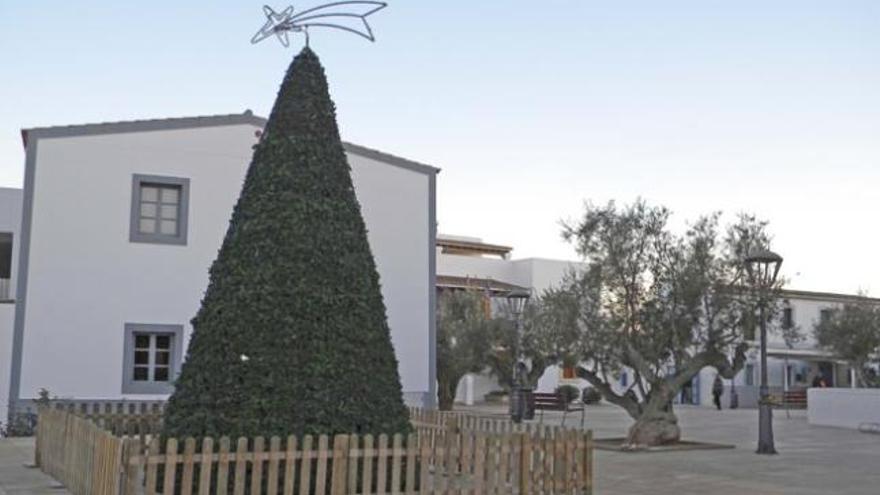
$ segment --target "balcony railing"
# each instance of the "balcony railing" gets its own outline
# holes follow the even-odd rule
[[[11,299],[10,295],[11,293],[10,288],[11,286],[10,279],[0,278],[0,301],[7,300]]]

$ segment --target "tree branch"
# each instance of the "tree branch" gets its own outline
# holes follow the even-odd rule
[[[578,377],[587,381],[595,388],[600,391],[606,400],[626,410],[629,415],[634,419],[638,419],[641,413],[641,407],[637,400],[633,400],[633,395],[627,394],[622,396],[615,393],[610,384],[603,380],[595,373],[581,366],[577,366],[576,371]]]

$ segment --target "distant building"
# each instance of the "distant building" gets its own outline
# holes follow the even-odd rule
[[[512,259],[513,247],[486,243],[479,238],[439,235],[437,241],[438,249],[437,280],[439,289],[478,289],[497,299],[514,289],[528,289],[537,297],[546,289],[560,283],[567,272],[584,267],[581,262],[535,258]],[[771,394],[780,395],[784,391],[806,389],[818,376],[830,387],[853,387],[853,372],[849,366],[817,346],[813,334],[814,325],[844,303],[856,300],[857,296],[852,295],[790,290],[782,292],[783,310],[779,320],[773,326],[793,326],[799,328],[802,340],[789,346],[785,343],[780,332],[770,329],[768,343],[768,376]],[[760,372],[757,340],[752,340],[747,363],[734,380],[724,380],[726,387],[723,404],[729,406],[731,384],[737,393],[740,407],[756,407]],[[677,395],[675,403],[712,406],[712,386],[716,370],[706,367]],[[486,373],[467,375],[459,385],[456,401],[464,403],[481,402],[487,393],[500,389],[496,379]],[[552,365],[539,380],[537,391],[550,392],[560,385],[569,384],[582,389],[589,383],[576,377],[575,369]],[[632,385],[632,373],[625,370],[616,376],[615,391],[622,392]]]
[[[15,289],[19,252],[22,193],[22,189],[0,188],[0,422],[5,421],[5,413],[8,403],[8,395],[10,364],[12,354],[12,341],[16,294]]]
[[[248,112],[240,114],[28,129],[22,131],[26,152],[24,191],[0,190],[0,296],[16,303],[0,303],[0,374],[11,407],[27,407],[42,387],[55,397],[87,400],[164,399],[172,389],[172,382],[180,368],[191,332],[191,323],[208,282],[208,270],[219,249],[265,120]],[[344,144],[378,272],[407,403],[431,406],[435,399],[435,186],[438,169],[349,143]]]

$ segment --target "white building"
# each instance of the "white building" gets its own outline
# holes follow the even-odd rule
[[[12,345],[13,325],[15,306],[15,290],[21,215],[22,193],[21,189],[0,188],[0,411],[6,411],[8,400],[8,394],[10,363],[12,355]],[[0,414],[0,422],[5,418]]]
[[[24,406],[45,387],[53,396],[91,400],[158,399],[166,397],[180,365],[191,330],[190,319],[195,315],[208,282],[208,268],[216,256],[265,120],[248,112],[241,114],[29,129],[22,132],[27,151],[14,327],[9,360],[1,360],[8,375],[10,404]],[[432,405],[435,399],[434,297],[436,168],[355,145],[344,144],[377,266],[406,400],[415,405]],[[149,363],[135,362],[135,348],[149,349]]]
[[[856,386],[854,371],[848,364],[836,358],[828,351],[820,348],[815,341],[813,330],[815,325],[829,316],[833,310],[841,308],[844,304],[856,302],[865,299],[854,295],[793,290],[783,290],[783,311],[780,319],[768,333],[768,383],[771,394],[779,396],[785,391],[804,391],[820,378],[827,387],[852,388]],[[741,407],[756,407],[760,380],[760,362],[758,352],[759,341],[754,340],[748,363],[733,382]],[[715,374],[714,370],[704,369],[698,378],[699,404],[711,406],[711,387]],[[801,340],[788,345],[783,338],[778,326],[793,326],[798,330]],[[730,381],[724,380],[727,387],[722,403],[729,406],[730,395]],[[880,299],[870,298],[870,302],[880,304]]]
[[[440,235],[437,240],[437,279],[438,289],[479,289],[500,297],[510,290],[525,289],[538,296],[545,290],[560,283],[566,274],[583,266],[580,262],[539,258],[511,259],[512,247],[485,243],[480,238]],[[468,404],[483,401],[486,394],[500,389],[496,379],[487,373],[472,374],[465,376],[459,384],[456,396],[456,401]],[[540,381],[539,388],[553,390],[561,370],[556,367],[550,367]]]
[[[818,347],[813,336],[813,327],[832,310],[857,298],[852,295],[786,290],[783,294],[783,313],[775,331],[771,328],[768,340],[768,376],[771,394],[781,395],[783,391],[806,390],[818,376],[830,387],[853,387],[852,370],[844,363],[833,358],[829,352]],[[584,266],[579,262],[533,258],[511,260],[512,247],[485,243],[479,238],[440,235],[438,239],[438,288],[468,288],[484,290],[500,296],[509,290],[524,288],[537,295],[546,289],[562,282],[564,274]],[[729,406],[732,384],[738,395],[739,407],[757,407],[760,372],[757,340],[752,340],[748,362],[732,383],[725,379],[726,390],[722,401],[725,407]],[[679,394],[675,402],[712,407],[712,386],[717,371],[707,367]],[[467,375],[458,386],[456,401],[469,404],[482,401],[487,393],[500,389],[496,379],[485,373]],[[564,383],[583,389],[589,383],[576,377],[574,368],[549,367],[538,381],[537,391],[551,392]],[[798,327],[802,340],[788,345],[778,330],[779,325]],[[611,384],[618,393],[622,392],[632,385],[632,374],[625,371],[616,376],[617,383]]]

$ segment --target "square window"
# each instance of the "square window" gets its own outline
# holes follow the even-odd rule
[[[172,390],[172,383],[180,366],[183,330],[182,325],[142,324],[129,324],[125,324],[125,348],[122,393],[127,394],[169,394]]]
[[[130,242],[186,245],[187,239],[189,179],[171,177],[151,176],[135,174],[133,177],[130,236]]]

